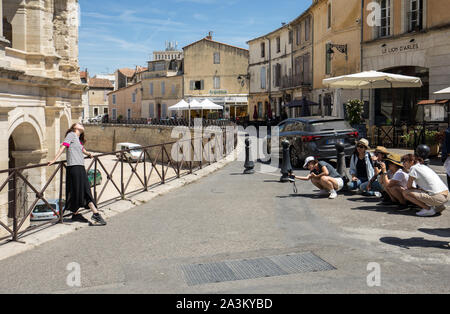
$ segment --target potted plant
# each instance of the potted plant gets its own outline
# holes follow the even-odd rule
[[[437,156],[439,153],[441,141],[442,140],[441,136],[441,132],[437,131],[435,131],[425,130],[425,144],[429,146],[430,148],[430,156]]]
[[[364,120],[362,116],[364,112],[364,102],[358,99],[352,99],[347,102],[345,106],[346,108],[346,114],[347,120],[353,128],[357,129],[359,133],[362,137],[366,137],[367,131],[365,123],[364,125]]]

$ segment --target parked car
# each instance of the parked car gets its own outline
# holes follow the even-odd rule
[[[92,169],[88,171],[88,180],[91,188],[92,187],[94,186],[94,175],[95,171],[96,170]],[[96,177],[95,181],[96,185],[101,185],[102,180],[102,176],[99,170],[97,170],[95,177]]]
[[[103,121],[104,117],[104,115],[99,115],[93,118],[89,119],[89,122],[94,123],[101,123]]]
[[[54,199],[52,200],[47,200],[48,204],[52,207],[54,211],[53,211],[41,200],[36,204],[30,216],[30,220],[33,221],[39,221],[52,220],[58,217],[59,213],[59,201],[58,199]],[[65,200],[61,200],[61,203],[63,207],[62,212],[64,213]]]
[[[122,151],[126,150],[128,151],[124,153],[124,159],[130,162],[138,162],[143,161],[144,158],[143,153],[142,146],[138,144],[128,143],[120,143],[116,145],[116,151]],[[117,158],[121,159],[121,154],[117,153],[119,154],[116,154]]]
[[[313,156],[321,160],[326,160],[337,159],[337,154],[335,145],[339,142],[345,144],[345,155],[348,162],[355,149],[357,139],[359,135],[356,129],[352,128],[347,121],[334,117],[304,117],[300,118],[293,118],[282,121],[278,124],[280,135],[279,157],[282,158],[282,149],[281,142],[286,139],[290,144],[290,157],[292,166],[297,168],[302,166],[305,159],[309,156]],[[268,143],[270,148],[270,137]]]

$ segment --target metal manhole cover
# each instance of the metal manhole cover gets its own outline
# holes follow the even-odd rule
[[[204,264],[184,265],[181,268],[184,274],[186,282],[189,286],[232,281],[281,276],[309,272],[314,272],[334,270],[337,269],[311,252],[305,253],[284,255],[251,259],[235,260],[213,263]]]

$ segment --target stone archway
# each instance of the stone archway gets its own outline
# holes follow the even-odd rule
[[[22,122],[11,131],[9,138],[8,144],[9,167],[18,168],[42,163],[47,154],[46,151],[42,150],[43,144],[38,132],[33,124],[28,122]],[[16,179],[12,178],[9,182],[8,204],[8,218],[12,219],[14,215],[14,200],[17,211],[17,216],[20,220],[25,214],[33,203],[35,199],[35,193],[26,183],[22,178],[16,176]],[[45,167],[20,170],[21,175],[39,191],[44,186],[45,172]],[[29,224],[28,220],[21,228],[27,228]]]

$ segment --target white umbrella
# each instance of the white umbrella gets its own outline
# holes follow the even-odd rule
[[[189,105],[185,100],[181,100],[180,102],[168,108],[168,109],[172,111],[181,110],[187,110],[189,109]]]
[[[373,71],[364,72],[336,77],[323,80],[323,84],[331,88],[356,89],[368,89],[391,88],[399,88],[422,87],[422,82],[420,78],[395,74]]]
[[[364,72],[336,77],[323,80],[323,84],[329,88],[356,89],[366,89],[373,90],[371,89],[398,88],[417,88],[423,86],[421,79],[419,77],[415,77],[402,75],[388,73],[373,71]],[[369,106],[373,111],[373,105]]]
[[[210,100],[208,99],[206,99],[200,104],[203,110],[223,110],[223,107],[214,103]]]
[[[433,94],[450,94],[450,87],[449,87],[447,88],[446,88],[442,90],[436,92]]]

